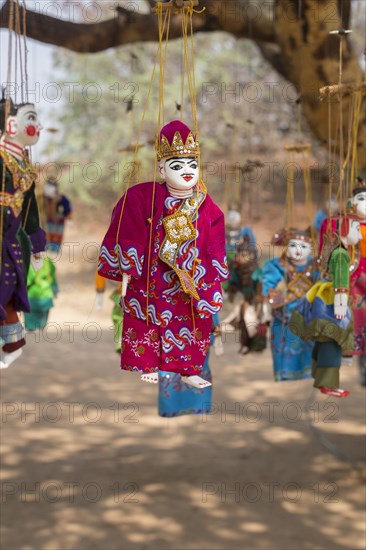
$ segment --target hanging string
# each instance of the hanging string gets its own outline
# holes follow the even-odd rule
[[[160,49],[160,70],[159,77],[160,75],[159,90],[159,108],[157,126],[157,135],[164,124],[165,116],[165,101],[164,92],[165,74],[167,55],[167,51],[169,36],[171,16],[171,10],[167,10],[166,15],[166,26],[165,37],[164,52],[162,46]],[[164,39],[164,33],[162,19],[162,13],[159,19],[159,42],[162,43]]]
[[[157,127],[158,125],[157,141],[159,138],[159,132],[164,122],[165,107],[164,100],[164,92],[165,74],[171,17],[171,5],[166,6],[165,15],[163,18],[163,4],[158,1],[155,11],[158,17],[159,43],[142,116],[134,153],[134,165],[135,163],[148,104],[150,97],[152,88],[155,77],[158,60],[160,69],[159,74],[159,103]],[[183,63],[187,78],[189,93],[191,101],[192,110],[193,126],[197,138],[198,136],[198,131],[196,105],[196,84],[193,61],[194,57],[193,26],[192,15],[197,12],[193,8],[193,1],[190,0],[190,6],[181,9],[182,19],[182,29],[184,52],[183,59]],[[148,259],[146,299],[146,322],[149,322],[148,314],[149,300],[149,294],[153,229],[152,223],[154,211],[157,168],[157,164],[155,161],[154,166],[154,174],[151,204],[151,215],[149,220],[150,226],[148,252]],[[124,195],[119,218],[116,239],[115,251],[121,275],[123,275],[123,271],[121,265],[121,259],[118,245],[121,226],[128,190],[131,182],[128,181]],[[187,27],[189,26],[191,34],[191,43],[189,48]]]
[[[9,7],[9,20],[8,29],[9,33],[8,42],[8,56],[7,79],[8,86],[11,83],[12,73],[13,40],[14,18],[14,0],[10,0]],[[4,109],[4,136],[6,131],[6,121],[10,113],[10,98],[6,97]],[[0,208],[0,247],[2,250],[3,239],[4,206]],[[6,173],[5,166],[3,166],[2,178],[1,187],[1,192],[3,195],[5,191],[5,187]],[[0,272],[1,274],[2,262],[2,254],[0,254]],[[7,94],[7,90],[5,89],[4,93]]]
[[[313,224],[313,212],[312,191],[312,187],[310,165],[310,148],[306,150],[303,150],[302,155],[303,166],[304,166],[303,170],[305,193],[305,202],[308,215],[309,224],[313,247],[315,244],[316,238],[314,229]]]
[[[18,46],[19,56],[20,79],[21,87],[21,102],[24,103],[25,101],[25,58],[23,63],[22,32],[21,26],[20,9],[19,0],[16,0],[16,34]]]
[[[340,172],[339,189],[340,204],[341,204],[343,208],[343,194],[344,190],[343,186],[344,180],[344,175],[345,171],[343,161],[344,163],[344,146],[343,123],[343,93],[342,89],[343,71],[343,34],[339,34],[339,79],[338,83],[339,89],[339,168]],[[339,270],[341,270],[341,255],[339,255]],[[348,302],[348,298],[346,298],[347,304]]]
[[[167,49],[169,38],[171,15],[171,11],[167,10],[164,23],[162,19],[162,11],[159,12],[159,30],[160,60],[160,72],[159,95],[159,109],[158,116],[157,141],[159,138],[159,133],[161,128],[164,124],[164,93],[165,71],[167,59]],[[149,314],[148,310],[149,304],[150,280],[151,272],[151,264],[153,232],[153,221],[156,189],[157,169],[157,164],[155,161],[154,166],[154,172],[150,219],[149,220],[150,226],[149,235],[148,258],[147,280],[146,293],[146,323],[149,324]],[[164,56],[162,47],[164,36],[164,30],[166,29],[165,33]]]
[[[183,43],[185,66],[187,77],[192,114],[193,124],[193,131],[198,142],[199,140],[197,113],[197,104],[196,87],[194,43],[193,22],[193,14],[195,11],[193,8],[193,3],[192,0],[187,10],[188,11],[182,10],[182,27]],[[194,278],[198,258],[197,257],[198,216],[198,211],[197,213],[195,223],[195,234],[194,247],[195,253],[193,261],[192,273]],[[201,158],[199,152],[197,158],[198,164],[199,182],[195,191],[195,199],[198,205],[198,187],[203,187],[201,180]],[[191,313],[194,335],[196,331],[195,316],[193,301],[193,298],[191,298]],[[190,40],[188,40],[188,28],[189,26]]]
[[[184,116],[184,103],[185,73],[185,65],[184,54],[184,50],[182,50],[181,55],[181,96],[180,115],[180,119],[182,123]]]
[[[249,171],[245,189],[246,193],[247,211],[247,216],[250,223],[254,222],[254,216],[253,207],[255,204],[255,212],[258,216],[259,206],[262,200],[261,193],[261,186],[258,186],[258,192],[254,194],[254,188],[249,177],[250,172]],[[256,126],[254,122],[255,121],[256,111],[253,107],[254,103],[248,100],[248,123],[249,127],[247,132],[248,138],[248,152],[250,156],[256,155],[256,149],[254,145],[254,135]],[[253,64],[254,56],[249,54],[247,66],[250,83],[252,75],[256,72]],[[255,41],[253,37],[253,21],[250,17],[249,22],[249,27],[248,31],[250,47],[252,46]]]
[[[169,10],[166,12],[164,21],[162,15],[162,5],[159,1],[156,8],[158,16],[159,30],[159,43],[156,55],[146,98],[142,115],[133,157],[133,164],[135,164],[145,118],[155,76],[157,67],[158,59],[162,59],[161,53],[163,36],[165,31],[169,14]],[[128,190],[131,183],[130,177],[127,182],[120,213],[116,237],[115,251],[121,275],[124,273],[122,269],[118,243],[121,228],[121,224],[125,206]],[[155,196],[156,170],[156,163],[154,163],[154,183],[153,188],[151,212],[153,211]],[[150,256],[152,237],[152,224],[150,224],[150,236],[148,260],[150,266]],[[148,289],[147,292],[146,317],[147,324],[148,322]],[[159,99],[159,108],[158,117],[160,120],[160,110],[161,104]],[[150,267],[148,271],[148,286],[149,284]]]
[[[344,154],[344,147],[343,124],[343,107],[342,103],[343,99],[342,85],[343,71],[343,36],[339,35],[340,39],[339,54],[339,81],[338,83],[340,88],[339,107],[339,129],[340,133],[339,150],[339,162],[340,176],[339,185],[341,204],[343,204],[343,196],[344,168],[343,164]]]
[[[329,178],[328,187],[328,219],[330,216],[330,203],[333,191],[333,186],[332,153],[332,119],[331,102],[329,97],[328,102],[328,180]]]
[[[361,91],[356,94],[354,114],[354,118],[352,132],[352,140],[351,163],[351,172],[350,179],[352,184],[356,179],[357,175],[358,159],[358,133],[360,125],[362,108],[363,98]]]
[[[239,155],[238,147],[239,143],[238,136],[238,122],[240,119],[240,113],[239,104],[235,99],[234,112],[234,116],[232,132],[232,144],[231,153],[230,157],[232,161],[231,169],[235,169],[234,186],[234,192],[231,196],[235,196],[235,201],[238,210],[242,213],[241,196],[241,172],[237,170],[237,163]],[[238,73],[239,59],[238,50],[239,48],[238,43],[238,39],[235,38],[235,44],[236,54],[234,76],[235,86],[239,79],[239,71]]]
[[[292,151],[291,156],[290,164],[287,177],[287,187],[286,202],[287,206],[286,219],[286,223],[285,228],[288,229],[293,226],[293,217],[294,195],[294,154]]]
[[[28,81],[27,58],[27,54],[26,19],[26,14],[24,0],[23,1],[23,14],[22,21],[23,29],[21,29],[20,7],[19,0],[16,0],[16,40],[18,45],[21,87],[21,100],[24,104],[28,99]],[[22,220],[22,228],[26,226],[29,215],[31,201],[29,198],[25,215]],[[22,46],[22,30],[23,32],[24,56],[24,61],[23,63]],[[31,149],[27,148],[27,154],[31,162]],[[29,168],[31,166],[27,163]]]
[[[145,102],[138,131],[134,152],[133,162],[135,163],[140,143],[142,131],[145,120],[147,109],[148,104],[150,99],[152,88],[155,77],[158,60],[160,53],[161,44],[159,41],[159,46],[155,58],[152,73]],[[120,227],[120,225],[123,214],[126,197],[126,194],[131,184],[131,180],[127,180],[126,191],[124,195],[124,200],[122,205],[117,234],[118,238]],[[164,20],[163,29],[165,28],[166,20]],[[161,6],[160,2],[157,6],[157,10]]]
[[[188,11],[189,15],[190,31],[191,55],[190,62],[190,66],[192,74],[193,93],[191,97],[191,102],[192,108],[194,129],[194,133],[199,140],[199,134],[197,114],[197,89],[196,85],[195,62],[195,48],[194,43],[193,20],[193,13],[197,13],[193,8],[193,2],[191,5]]]
[[[299,100],[297,110],[297,140],[298,144],[302,144],[303,140],[302,123],[302,105],[301,100]]]
[[[24,73],[25,95],[25,101],[29,101],[29,85],[28,64],[28,56],[27,37],[26,14],[27,13],[26,8],[25,0],[23,0],[23,30],[24,52]]]
[[[14,82],[14,102],[17,103],[18,101],[18,90],[16,85],[18,78],[18,65],[19,49],[18,51],[19,43],[19,39],[18,41],[19,33],[19,25],[18,0],[15,0],[16,3],[15,8],[15,55]]]
[[[10,0],[9,9],[9,23],[8,28],[9,32],[8,43],[8,59],[7,78],[7,82],[10,83],[11,82],[12,68],[13,45],[13,41],[14,19],[14,0]]]
[[[195,68],[194,63],[194,44],[193,21],[193,13],[197,12],[193,8],[193,4],[191,0],[191,5],[182,11],[182,29],[183,41],[184,57],[185,73],[186,73],[192,112],[193,128],[193,132],[196,136],[199,140],[197,115],[196,84]],[[190,36],[188,39],[188,30],[189,29]]]
[[[347,154],[343,166],[344,170],[348,169],[348,173],[346,195],[348,198],[351,194],[352,190],[352,185],[355,180],[357,173],[358,146],[357,142],[361,116],[362,104],[362,95],[361,91],[357,91],[352,94],[351,105],[351,112],[352,114],[350,118],[349,129],[349,137]]]

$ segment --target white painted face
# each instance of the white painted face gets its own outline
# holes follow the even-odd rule
[[[360,226],[360,222],[356,220],[351,220],[350,222],[350,226],[348,234],[346,237],[342,237],[342,241],[347,245],[352,246],[356,245],[361,239],[362,241],[362,235]]]
[[[159,167],[161,175],[169,186],[174,189],[181,190],[188,190],[192,188],[197,184],[199,176],[199,171],[197,158],[193,157],[175,157],[160,161]]]
[[[340,209],[340,206],[338,200],[336,199],[337,198],[333,196],[325,202],[325,210],[328,215],[328,212],[330,216],[337,214]]]
[[[37,113],[33,104],[28,104],[19,108],[17,114],[8,118],[6,131],[10,138],[23,147],[35,145],[39,141],[40,132],[43,128],[39,121]]]
[[[357,214],[361,219],[365,219],[366,221],[366,191],[364,191],[357,193],[351,200],[351,201],[356,210]]]
[[[287,249],[287,257],[298,262],[302,262],[306,263],[307,260],[310,256],[312,251],[312,247],[311,243],[298,239],[291,239],[288,244]]]
[[[46,182],[43,188],[43,192],[45,197],[48,198],[53,199],[57,197],[57,188],[56,186]]]
[[[227,215],[226,218],[226,223],[228,228],[232,230],[240,229],[241,223],[241,217],[240,212],[239,212],[235,210],[230,210]]]

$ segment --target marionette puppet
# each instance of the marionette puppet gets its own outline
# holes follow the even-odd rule
[[[313,342],[304,342],[291,331],[289,325],[292,313],[298,306],[301,299],[313,285],[317,277],[316,264],[312,256],[312,239],[310,231],[291,229],[276,234],[272,240],[273,244],[288,246],[280,257],[275,257],[265,262],[262,274],[262,290],[266,308],[270,307],[272,311],[271,336],[271,346],[275,381],[284,381],[310,378],[311,372]]]
[[[332,217],[338,214],[340,210],[340,206],[338,201],[335,195],[333,195],[325,201],[324,208],[318,210],[314,217],[313,224],[313,228],[318,234],[320,231],[323,223],[328,217]]]
[[[239,211],[232,209],[228,211],[226,219],[226,246],[230,277],[229,281],[223,285],[228,294],[230,302],[233,302],[237,291],[241,292],[245,299],[250,300],[254,297],[255,291],[255,282],[251,276],[258,267],[256,241],[253,232],[250,227],[241,225],[241,215]]]
[[[117,354],[121,353],[122,326],[123,322],[123,310],[120,303],[121,299],[121,284],[120,282],[110,295],[110,299],[114,304],[112,311],[112,318],[114,333],[114,346]],[[100,275],[97,270],[95,277],[95,284],[96,294],[95,303],[97,312],[103,310],[104,296],[106,288],[106,279]]]
[[[51,178],[44,184],[43,191],[44,209],[46,217],[47,251],[58,253],[61,247],[63,239],[65,223],[67,220],[71,220],[72,214],[72,206],[69,199],[59,191],[59,184],[55,178]]]
[[[291,320],[291,329],[305,341],[311,340],[315,342],[312,373],[314,380],[314,387],[318,388],[322,393],[336,397],[346,397],[350,392],[339,387],[340,381],[339,373],[343,355],[350,355],[354,348],[353,324],[351,310],[349,306],[350,271],[350,257],[348,251],[353,246],[357,245],[361,238],[360,221],[354,216],[351,215],[337,218],[331,226],[329,231],[324,235],[320,260],[322,272],[322,280],[316,283],[309,291],[293,313]]]
[[[212,385],[200,376],[209,346],[213,315],[222,309],[221,284],[228,276],[225,252],[225,230],[224,215],[208,194],[205,186],[199,175],[199,144],[189,127],[177,119],[163,127],[157,139],[157,158],[163,183],[145,182],[130,188],[120,200],[113,211],[111,223],[101,246],[98,271],[104,277],[122,282],[122,291],[124,315],[122,340],[121,369],[129,371],[138,371],[142,373],[142,380],[157,383],[159,370],[178,373],[187,384],[200,388]]]
[[[359,178],[354,187],[350,201],[350,205],[353,213],[360,222],[361,239],[355,248],[354,260],[350,268],[350,297],[351,305],[354,321],[354,332],[355,342],[354,355],[358,355],[360,371],[360,382],[362,386],[366,386],[366,179]]]
[[[30,264],[27,280],[27,291],[30,308],[30,313],[24,312],[25,327],[27,331],[42,330],[47,325],[50,310],[54,307],[54,299],[58,296],[59,289],[56,277],[56,271],[54,263],[48,256],[43,257],[43,266],[37,271]]]
[[[0,141],[0,212],[2,221],[1,234],[0,316],[0,339],[2,347],[0,367],[6,368],[21,355],[25,342],[22,325],[19,320],[17,312],[21,311],[26,312],[30,311],[26,285],[27,275],[30,262],[37,271],[42,265],[42,253],[45,249],[46,241],[44,232],[40,227],[35,191],[36,174],[30,166],[26,148],[37,143],[42,128],[34,105],[29,103],[17,105],[3,98],[0,103],[0,129],[2,133]],[[7,113],[6,102],[11,105]]]

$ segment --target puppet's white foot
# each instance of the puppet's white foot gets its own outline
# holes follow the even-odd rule
[[[8,365],[4,363],[2,362],[4,361],[0,361],[0,369],[3,369],[8,368]]]
[[[200,377],[200,376],[195,375],[193,376],[181,376],[181,380],[185,383],[194,387],[202,389],[203,388],[213,385],[209,382]]]
[[[349,395],[350,393],[350,391],[341,389],[342,388],[335,388],[337,389],[326,387],[321,387],[319,388],[321,392],[327,395],[330,395],[334,397],[345,397]]]
[[[147,382],[155,384],[158,383],[158,373],[149,373],[141,376],[141,380]]]
[[[1,368],[5,368],[9,367],[12,363],[22,355],[22,351],[23,351],[21,348],[11,353],[4,353],[2,359],[2,363],[6,365],[1,367]]]

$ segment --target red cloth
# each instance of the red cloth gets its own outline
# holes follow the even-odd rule
[[[132,367],[145,372],[157,367],[175,372],[196,374],[203,365],[206,353],[201,352],[202,342],[192,337],[194,329],[193,314],[197,322],[207,320],[207,337],[209,336],[212,320],[212,315],[222,308],[221,282],[229,276],[226,261],[224,215],[208,194],[199,208],[197,222],[193,223],[198,233],[197,238],[187,241],[180,246],[177,258],[177,264],[194,278],[199,300],[193,299],[183,291],[177,275],[158,255],[165,236],[163,218],[175,212],[183,201],[169,197],[166,184],[147,182],[133,187],[122,197],[113,211],[111,223],[101,246],[98,271],[105,278],[121,281],[123,272],[132,276],[124,302],[124,320],[122,341],[126,343],[127,330],[133,319],[140,320],[147,340],[151,329],[157,330],[162,344],[158,359],[149,345],[139,365],[132,363],[132,359],[122,357],[122,368]],[[168,330],[172,330],[176,356],[181,356],[180,360],[167,368],[164,352],[164,335]],[[148,313],[149,325],[146,324],[147,288],[149,288]],[[150,221],[152,225],[152,239],[149,259]],[[191,360],[188,371],[187,358],[190,354]],[[196,346],[197,350],[194,354],[191,346]],[[206,340],[206,334],[201,337]]]
[[[202,368],[210,343],[210,336],[212,324],[212,318],[206,319],[195,317],[195,327],[190,330],[181,319],[181,315],[177,316],[170,320],[169,325],[165,327],[152,324],[146,325],[146,322],[125,314],[123,322],[123,332],[121,362],[121,369],[131,371],[139,371],[145,373],[164,371],[177,373],[188,376],[201,374]],[[186,305],[186,316],[191,316],[190,305]]]
[[[185,124],[179,120],[176,120],[169,123],[163,127],[160,133],[160,139],[163,134],[167,138],[171,146],[173,141],[174,136],[177,131],[180,133],[182,140],[185,143],[189,134],[191,131],[189,127]]]
[[[327,233],[332,232],[332,233],[336,232],[337,228],[337,219],[327,218],[322,222],[319,234],[319,244],[318,253],[320,257],[322,250],[323,246],[324,236]]]

